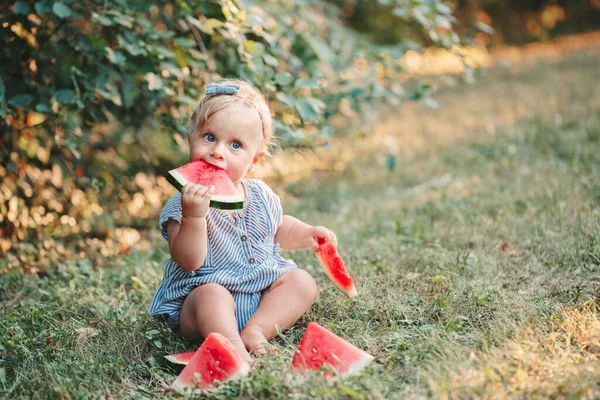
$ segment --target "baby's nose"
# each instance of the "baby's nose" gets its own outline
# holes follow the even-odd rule
[[[211,157],[215,159],[222,160],[223,158],[223,152],[217,147],[210,152]]]

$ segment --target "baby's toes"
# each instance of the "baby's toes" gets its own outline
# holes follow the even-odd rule
[[[260,329],[254,329],[251,327],[246,327],[240,334],[246,348],[251,354],[266,354],[265,345],[268,343],[264,335]]]

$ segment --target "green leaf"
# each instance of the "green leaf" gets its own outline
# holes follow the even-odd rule
[[[114,25],[114,22],[109,18],[103,15],[101,15],[95,14],[94,17],[95,20],[99,21],[102,25],[106,26],[110,26]]]
[[[318,114],[315,110],[313,106],[306,100],[301,100],[295,104],[295,108],[299,111],[300,116],[303,120],[308,121],[314,122],[318,119]]]
[[[392,11],[393,15],[394,15],[400,18],[405,18],[407,17],[407,13],[406,8],[402,7],[395,7]]]
[[[150,340],[154,338],[156,336],[160,334],[159,330],[153,329],[145,332],[145,336]]]
[[[42,103],[36,105],[36,111],[40,112],[41,113],[46,113],[50,111],[49,105]]]
[[[47,13],[51,11],[51,8],[49,4],[45,1],[40,1],[36,3],[35,3],[34,7],[35,11],[39,14]]]
[[[134,74],[127,74],[123,76],[122,82],[122,86],[123,104],[127,109],[134,105],[136,101],[140,94],[140,91],[137,84]]]
[[[294,107],[296,100],[292,95],[285,93],[280,92],[276,94],[276,98],[281,102],[291,107]]]
[[[395,169],[397,165],[397,160],[396,156],[392,155],[389,155],[386,160],[386,168],[391,171]]]
[[[484,23],[479,21],[475,21],[473,24],[475,25],[475,27],[483,32],[492,35],[490,34],[494,34],[494,29],[490,26]]]
[[[453,12],[452,11],[451,7],[443,3],[438,3],[436,7],[437,7],[438,12],[439,12],[443,14],[449,15]]]
[[[60,18],[63,19],[67,18],[71,16],[71,10],[68,6],[61,2],[58,2],[53,4],[52,9],[53,13]]]
[[[213,18],[209,18],[204,23],[203,22],[199,28],[201,30],[205,33],[211,35],[215,34],[215,29],[221,27],[225,24],[223,22],[217,19]]]
[[[118,106],[122,106],[122,101],[121,96],[116,88],[109,81],[104,88],[95,88],[96,92],[102,96],[105,99],[109,100]]]
[[[174,44],[177,45],[184,47],[192,47],[196,45],[196,42],[193,40],[188,38],[178,37],[173,40]]]
[[[63,105],[72,104],[77,99],[77,95],[73,90],[67,89],[62,89],[57,91],[56,91],[53,96],[56,101],[60,104]]]
[[[115,22],[124,27],[128,28],[132,28],[133,26],[131,19],[129,16],[121,14],[122,13],[115,13],[113,17]]]
[[[13,97],[8,101],[8,103],[16,107],[22,107],[27,105],[33,100],[33,96],[26,94],[21,94]]]
[[[148,83],[148,89],[151,90],[159,90],[163,88],[163,82],[161,78],[157,75],[153,73],[148,73],[145,75],[145,79]]]
[[[335,59],[335,55],[329,46],[324,42],[320,39],[309,35],[306,39],[309,43],[316,54],[320,59],[329,63],[332,64]]]
[[[279,72],[275,75],[274,79],[277,84],[281,86],[286,86],[290,84],[294,81],[294,78],[291,73],[287,72],[283,71],[285,72]]]
[[[248,52],[249,53],[256,55],[261,56],[264,54],[265,48],[264,44],[255,41],[249,40],[245,40],[243,44],[244,48],[244,50]]]
[[[305,100],[307,101],[306,102],[311,105],[316,112],[319,113],[323,110],[326,106],[324,102],[318,99],[314,98],[309,98]]]
[[[111,63],[115,64],[116,65],[121,66],[125,64],[126,58],[124,54],[122,52],[118,51],[113,51],[110,47],[106,47],[106,51],[107,57]]]
[[[264,54],[263,57],[264,62],[268,65],[274,67],[278,66],[279,64],[279,62],[276,58],[269,54]]]
[[[136,43],[132,43],[125,40],[120,36],[118,36],[119,42],[122,48],[124,48],[127,52],[133,56],[144,55],[146,54],[146,49],[138,44],[140,42]]]
[[[219,20],[214,18],[210,18],[204,21],[199,20],[190,16],[187,16],[186,20],[204,33],[212,36],[215,32],[215,29],[223,26],[225,24]]]
[[[156,53],[159,57],[159,59],[171,59],[175,57],[175,53],[166,47],[164,46],[155,46],[154,48],[156,52]]]
[[[265,50],[265,46],[264,44],[259,42],[255,42],[253,54],[257,56],[261,56],[264,54]]]
[[[104,39],[102,37],[94,36],[96,35],[91,35],[89,38],[90,42],[94,49],[102,49],[106,47],[106,43]]]
[[[162,70],[166,70],[167,71],[174,76],[178,78],[184,79],[186,77],[181,69],[181,68],[174,64],[169,62],[165,62],[160,64],[159,68]]]
[[[30,9],[29,5],[25,2],[22,1],[18,1],[14,3],[14,14],[21,15],[26,15],[28,14]]]
[[[443,28],[448,29],[452,29],[452,24],[449,18],[445,16],[439,15],[435,17],[435,22],[437,26]]]
[[[296,80],[295,85],[296,88],[320,89],[320,86],[317,79],[313,78],[308,78],[310,79],[300,79]]]

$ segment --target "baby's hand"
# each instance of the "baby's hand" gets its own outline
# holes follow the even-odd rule
[[[182,204],[182,213],[183,217],[192,218],[205,218],[208,213],[210,204],[210,200],[215,190],[214,185],[209,188],[201,185],[189,183],[183,187],[181,192],[182,194],[181,200]]]
[[[338,244],[336,235],[330,230],[322,226],[309,227],[306,232],[305,243],[306,247],[312,248],[314,252],[318,251],[320,243],[328,242],[332,242],[337,247]]]

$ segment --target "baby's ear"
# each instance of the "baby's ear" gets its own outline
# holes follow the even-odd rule
[[[261,151],[257,153],[253,159],[252,163],[255,164],[256,164],[265,156],[266,152],[265,151]]]

